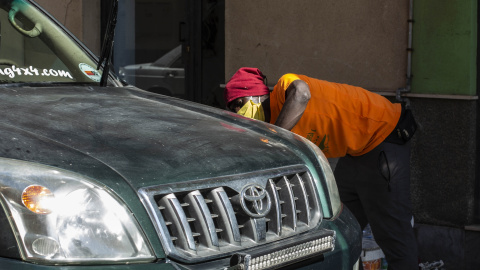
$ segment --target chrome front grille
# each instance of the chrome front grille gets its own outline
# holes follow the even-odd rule
[[[313,228],[321,221],[321,212],[315,184],[311,174],[302,166],[297,166],[266,172],[256,173],[184,183],[180,185],[174,185],[151,187],[140,190],[140,194],[147,199],[147,208],[157,227],[157,231],[167,254],[171,257],[192,261],[221,256],[248,248],[290,237]]]

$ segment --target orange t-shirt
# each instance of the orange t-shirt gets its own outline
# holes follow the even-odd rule
[[[310,140],[318,146],[327,157],[341,157],[347,155],[358,156],[366,153],[378,146],[394,129],[401,115],[401,105],[392,103],[384,97],[361,88],[344,84],[334,83],[294,74],[285,74],[279,80],[270,95],[271,118],[270,122],[274,125],[285,102],[285,91],[294,80],[301,80],[307,83],[310,89],[311,97],[301,118],[291,131]]]

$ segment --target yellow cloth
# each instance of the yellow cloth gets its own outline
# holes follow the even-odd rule
[[[285,92],[292,81],[301,80],[308,84],[311,92],[311,98],[302,117],[291,131],[308,139],[320,147],[327,157],[339,157],[347,155],[358,156],[366,153],[378,146],[394,129],[401,115],[401,105],[392,103],[384,97],[361,88],[344,84],[334,83],[294,74],[286,74],[279,79],[270,96],[271,118],[270,122],[274,124],[285,102]]]
[[[250,100],[245,103],[245,105],[236,113],[249,118],[256,119],[261,121],[265,121],[265,116],[262,104],[260,103],[255,103],[251,100]]]

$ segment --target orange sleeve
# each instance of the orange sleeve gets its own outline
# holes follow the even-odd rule
[[[293,81],[297,80],[301,80],[299,76],[295,74],[289,73],[282,76],[274,87],[274,89],[270,95],[270,102],[271,116],[270,123],[274,124],[285,102],[285,93],[287,89]]]

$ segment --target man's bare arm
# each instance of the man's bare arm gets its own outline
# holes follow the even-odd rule
[[[299,120],[303,114],[306,108],[311,96],[310,91],[308,84],[301,80],[294,80],[286,90],[286,98],[285,102],[275,123],[275,125],[279,126],[288,130],[291,130],[296,124]]]

